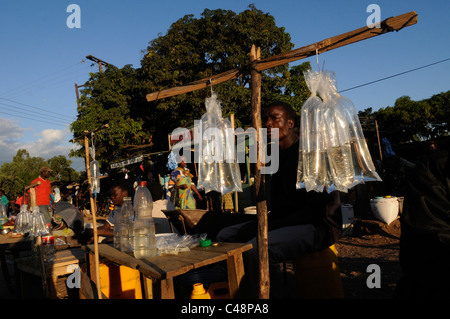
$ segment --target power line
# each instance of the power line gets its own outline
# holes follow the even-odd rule
[[[9,109],[11,108],[0,107],[0,111],[1,110],[11,111],[15,113],[19,113],[35,117],[33,118],[34,120],[37,118],[42,118],[46,120],[51,120],[48,115],[43,115],[35,113],[25,112],[23,112],[16,109],[18,108]],[[60,121],[61,125],[62,124],[70,125],[70,123]],[[11,106],[6,104],[0,102],[0,104],[8,106]],[[53,121],[52,123],[54,123]]]
[[[32,108],[38,110],[43,111],[48,114],[50,110],[19,102],[9,99],[0,97],[0,99],[14,103]],[[75,117],[68,116],[64,114],[56,113],[52,111],[51,115],[54,117],[57,117],[63,120],[68,121],[74,121],[75,119]],[[12,107],[17,108],[24,110],[24,108],[16,107],[9,104],[3,103],[0,102],[0,104]]]
[[[446,59],[439,61],[426,65],[419,67],[406,71],[389,76],[373,81],[369,82],[353,87],[343,90],[339,91],[339,93],[340,93],[351,90],[357,88],[372,84],[378,82],[388,79],[398,76],[415,71],[425,68],[441,63],[448,61],[450,58],[446,58]]]
[[[79,66],[85,62],[85,60],[82,60],[81,63],[77,63],[63,68],[51,73],[42,76],[34,80],[26,82],[21,85],[11,89],[2,93],[3,96],[8,95],[12,92],[14,92],[18,90],[22,90],[26,87],[34,85],[37,82],[39,82],[46,78],[67,70],[71,69],[77,66]]]
[[[74,77],[79,75],[86,74],[87,69],[83,70],[79,70],[75,73],[66,74],[62,74],[55,77],[44,82],[37,82],[30,86],[24,87],[16,91],[17,92],[9,93],[7,96],[11,98],[14,98],[22,95],[26,93],[27,91],[36,90],[48,87],[53,85],[54,84],[61,83],[70,80],[74,81]]]
[[[41,120],[34,118],[27,117],[15,114],[13,114],[6,112],[0,110],[0,114],[4,114],[16,117],[27,119],[40,122],[43,122],[59,126],[67,127],[68,125],[67,123],[66,125],[49,121]]]

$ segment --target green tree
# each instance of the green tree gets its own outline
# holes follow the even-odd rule
[[[191,15],[187,15],[172,24],[166,35],[161,36],[151,41],[141,62],[142,73],[148,93],[185,84],[236,68],[248,66],[249,60],[249,53],[253,44],[261,48],[261,59],[288,51],[294,46],[284,28],[276,26],[274,17],[257,9],[251,4],[248,9],[238,14],[232,11],[219,9],[215,10],[205,9],[198,19]],[[154,115],[154,123],[166,129],[154,140],[166,141],[168,133],[177,127],[193,125],[193,119],[199,119],[205,111],[204,104],[205,98],[209,96],[212,89],[209,88],[149,103],[147,111]],[[212,87],[222,102],[223,114],[235,113],[236,126],[251,126],[251,94],[249,86],[251,79],[249,72],[245,72],[241,77]],[[277,95],[281,95],[286,82],[288,66],[283,66],[265,71],[262,75],[262,95],[263,103]]]
[[[174,22],[166,33],[149,42],[149,46],[144,50],[140,69],[134,69],[129,66],[119,69],[109,65],[104,73],[93,73],[81,93],[78,119],[72,125],[73,136],[80,136],[85,130],[90,131],[108,123],[111,128],[95,133],[96,159],[100,162],[103,170],[112,162],[145,152],[168,150],[167,137],[175,128],[192,126],[205,112],[205,98],[211,95],[211,88],[196,91],[151,102],[146,102],[145,95],[162,89],[176,87],[236,68],[242,68],[244,72],[236,79],[212,87],[222,102],[224,116],[234,112],[236,126],[246,128],[252,124],[249,55],[252,45],[260,46],[262,59],[288,51],[293,48],[289,35],[284,28],[277,26],[274,17],[257,9],[251,4],[248,9],[238,14],[232,11],[219,9],[213,10],[205,9],[199,18],[187,15]],[[290,69],[287,64],[262,72],[262,105],[276,99],[291,102],[298,112],[309,94],[303,79],[303,72],[311,67],[308,62]],[[80,149],[70,154],[73,156],[84,156],[83,142],[79,139]]]
[[[449,102],[450,90],[449,92],[437,94],[428,99],[418,101],[414,101],[408,96],[403,96],[397,99],[393,107],[380,108],[375,114],[377,120],[381,131],[385,132],[392,143],[402,143],[412,141],[428,140],[448,134],[450,115],[450,100]]]
[[[109,65],[104,72],[92,73],[89,80],[85,84],[81,94],[77,120],[71,124],[71,128],[75,137],[80,137],[86,131],[90,132],[108,123],[109,128],[95,132],[89,139],[89,146],[95,145],[96,158],[103,167],[112,162],[129,156],[129,148],[136,145],[151,145],[151,137],[149,125],[145,124],[147,116],[143,111],[145,101],[145,91],[139,78],[138,71],[127,65],[120,69]],[[82,148],[71,152],[70,156],[84,157],[85,153],[84,146],[84,138],[75,140]]]
[[[70,167],[71,163],[66,157],[61,155],[55,156],[47,161],[40,157],[31,157],[28,151],[24,149],[19,149],[14,157],[12,162],[4,162],[0,168],[0,188],[4,190],[9,199],[13,198],[15,196],[23,194],[24,188],[40,175],[40,168],[43,166],[48,166],[55,171],[54,172],[49,179],[53,182],[57,181],[68,182],[79,179],[79,173]]]
[[[18,150],[11,163],[5,162],[0,168],[0,179],[1,187],[9,198],[18,194],[22,193],[25,186],[29,185],[32,180],[39,176],[39,170],[41,166],[47,165],[46,161],[40,157],[31,157],[27,151],[23,149]]]
[[[72,162],[62,155],[58,155],[51,158],[47,160],[49,168],[50,166],[54,171],[52,175],[54,179],[63,182],[70,182],[79,180],[80,176],[80,173],[74,170],[71,166]]]

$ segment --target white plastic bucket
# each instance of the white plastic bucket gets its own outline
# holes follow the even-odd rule
[[[244,213],[247,214],[257,214],[257,210],[256,206],[252,206],[244,208]]]
[[[397,218],[399,211],[399,203],[397,197],[392,197],[386,198],[379,198],[371,199],[370,202],[371,209],[375,217],[381,221],[389,225],[391,223]]]

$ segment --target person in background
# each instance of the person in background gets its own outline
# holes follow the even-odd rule
[[[413,172],[408,176],[407,189],[404,199],[403,211],[400,217],[401,225],[399,260],[403,272],[396,286],[395,297],[401,299],[416,299],[421,300],[425,298],[438,299],[450,299],[450,186],[450,159],[448,147],[440,147],[440,150],[431,152],[418,162]]]
[[[55,203],[60,201],[61,200],[61,196],[60,189],[57,185],[53,190],[53,194],[52,192],[53,198]]]
[[[221,213],[223,212],[222,207],[222,201],[223,203],[222,195],[220,192],[212,190],[207,193],[206,194],[206,198],[208,203],[208,207],[210,211],[217,213]]]
[[[13,204],[13,209],[9,217],[9,221],[13,221],[14,222],[17,216],[17,215],[20,211],[20,205],[16,204]]]
[[[172,202],[164,198],[164,194],[163,187],[159,183],[155,182],[150,182],[146,185],[152,195],[153,203],[152,216],[154,220],[156,233],[168,233],[172,232],[169,222],[165,214],[161,211],[166,210],[171,211],[176,210]],[[173,230],[176,231],[176,229]]]
[[[125,197],[129,197],[131,193],[131,189],[129,185],[126,181],[117,181],[111,188],[111,198],[114,205],[114,209],[109,215],[105,223],[97,228],[97,233],[99,237],[101,236],[106,237],[106,242],[113,241],[113,235],[114,219],[116,214],[120,213]],[[88,243],[92,243],[94,241],[92,229],[86,229],[84,236],[88,237]]]
[[[0,189],[1,202],[2,202],[5,207],[5,211],[7,216],[8,216],[8,212],[9,212],[8,208],[9,206],[9,202],[7,197],[4,193],[4,191]]]
[[[55,203],[55,213],[53,217],[53,224],[57,225],[52,229],[63,230],[69,228],[77,236],[81,235],[84,228],[84,222],[83,217],[79,209],[74,206],[71,202],[71,190],[65,186],[60,187],[60,194],[61,196],[59,201]]]
[[[51,186],[51,182],[49,179],[53,171],[53,170],[46,166],[40,167],[40,176],[32,181],[31,184],[39,182],[41,183],[37,186],[35,186],[36,201],[36,205],[39,206],[39,211],[43,214],[45,223],[51,223],[52,219],[52,214],[49,207],[52,204],[54,207],[54,202],[51,196],[52,191]]]
[[[170,178],[169,185],[172,185],[171,196],[171,200],[174,205],[176,209],[196,209],[196,202],[193,195],[195,193],[200,201],[204,200],[203,199],[192,180],[193,175],[191,174],[189,170],[186,166],[185,158],[181,157],[180,161],[177,168],[170,173]]]

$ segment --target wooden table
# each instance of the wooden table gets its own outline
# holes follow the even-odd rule
[[[0,235],[0,264],[5,281],[8,289],[10,293],[14,293],[14,289],[13,284],[11,280],[11,274],[9,273],[8,266],[6,262],[6,255],[12,256],[14,260],[20,257],[21,252],[29,251],[31,254],[31,242],[22,236],[13,236],[10,234],[5,235]],[[14,262],[14,275],[18,274],[17,273],[17,268]]]
[[[223,261],[227,261],[228,281],[230,298],[239,298],[239,287],[244,274],[244,270],[242,253],[252,248],[252,244],[240,243],[217,243],[213,246],[192,248],[189,252],[183,252],[176,255],[154,256],[154,257],[138,259],[128,254],[119,251],[108,244],[99,244],[98,249],[99,257],[107,259],[121,265],[136,269],[148,279],[151,279],[153,283],[152,292],[144,288],[145,297],[152,295],[154,299],[175,299],[173,278],[175,277],[184,274],[191,270]],[[94,245],[89,245],[84,248],[89,252],[89,263],[93,266]],[[144,284],[148,283],[147,279]],[[95,278],[91,278],[95,282]]]
[[[75,268],[72,266],[77,266],[84,262],[86,253],[84,249],[80,248],[59,250],[55,251],[55,257],[54,261],[45,263],[45,272],[50,282],[49,289],[50,293],[50,297],[57,298],[56,285],[58,277],[73,273]],[[42,273],[41,267],[38,260],[32,257],[16,258],[16,263],[20,281],[21,292],[23,295],[25,280],[24,279],[29,275],[41,277]]]

